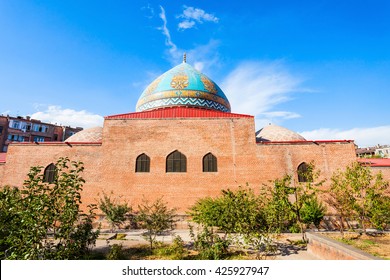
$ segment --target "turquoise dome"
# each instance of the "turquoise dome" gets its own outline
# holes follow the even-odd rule
[[[222,111],[225,112],[230,112],[230,103],[223,92],[216,83],[200,72],[196,70],[191,66],[185,62],[164,73],[155,80],[144,90],[137,103],[136,110],[138,112],[156,109],[166,107],[182,106],[204,108]]]

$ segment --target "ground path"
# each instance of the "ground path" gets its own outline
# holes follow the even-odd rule
[[[274,259],[279,260],[318,260],[318,257],[297,246],[292,245],[288,240],[293,241],[301,239],[301,234],[286,234],[276,242],[279,244],[279,252]],[[120,232],[127,235],[124,240],[119,240],[111,239],[108,244],[106,238],[114,235],[108,233],[102,234],[96,242],[96,250],[108,250],[108,245],[118,244],[122,244],[123,248],[128,248],[138,246],[143,244],[147,245],[149,243],[142,237],[143,230],[132,230],[130,231]],[[174,230],[168,235],[162,235],[157,237],[157,241],[169,243],[173,240],[175,236],[180,236],[184,242],[190,242],[191,240],[189,230]]]

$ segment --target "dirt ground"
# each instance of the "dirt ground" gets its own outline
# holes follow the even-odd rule
[[[274,254],[264,257],[264,259],[273,260],[315,260],[319,258],[307,252],[305,245],[299,244],[299,240],[301,240],[301,234],[282,234],[275,239],[275,243],[277,246],[277,250]],[[121,244],[124,249],[131,250],[135,256],[140,254],[138,249],[148,245],[148,243],[142,236],[142,230],[133,230],[124,233],[125,237],[124,239],[120,240],[113,238],[113,234],[108,233],[102,234],[100,236],[96,243],[95,250],[102,252],[108,252],[110,246],[114,244]],[[180,236],[187,245],[191,244],[191,239],[188,230],[176,230],[167,235],[158,236],[157,240],[164,243],[171,243],[175,235],[176,236]],[[247,255],[244,259],[254,259],[256,256]],[[150,259],[149,257],[143,256],[139,259]],[[109,237],[109,242],[106,241]]]
[[[388,232],[386,233],[370,233],[361,235],[357,233],[344,233],[344,237],[343,239],[340,233],[333,233],[323,234],[330,238],[337,240],[366,252],[375,256],[389,260],[390,260],[390,233]]]

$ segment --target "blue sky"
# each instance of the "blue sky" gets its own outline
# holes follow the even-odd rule
[[[354,139],[359,146],[390,144],[390,0],[353,1],[277,1],[200,1],[68,1],[6,0],[0,2],[0,114],[30,116],[47,121],[66,125],[90,127],[102,124],[103,116],[134,111],[137,100],[145,87],[158,76],[181,62],[183,53],[187,52],[187,62],[214,80],[229,98],[233,112],[255,115],[257,130],[269,123],[281,125],[298,132],[308,139],[314,140],[331,139]]]

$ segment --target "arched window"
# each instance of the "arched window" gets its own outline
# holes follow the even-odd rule
[[[211,153],[207,153],[203,158],[203,172],[217,172],[217,158]]]
[[[143,154],[139,155],[136,160],[136,172],[150,172],[150,160],[149,156],[147,156],[144,152]]]
[[[166,172],[186,172],[186,156],[178,151],[176,150],[167,156],[166,163]]]
[[[55,182],[57,170],[55,165],[52,163],[45,168],[44,173],[44,182],[51,183]]]
[[[311,166],[304,162],[299,165],[297,170],[298,176],[298,181],[301,182],[311,182],[313,181],[313,177],[312,170]]]

